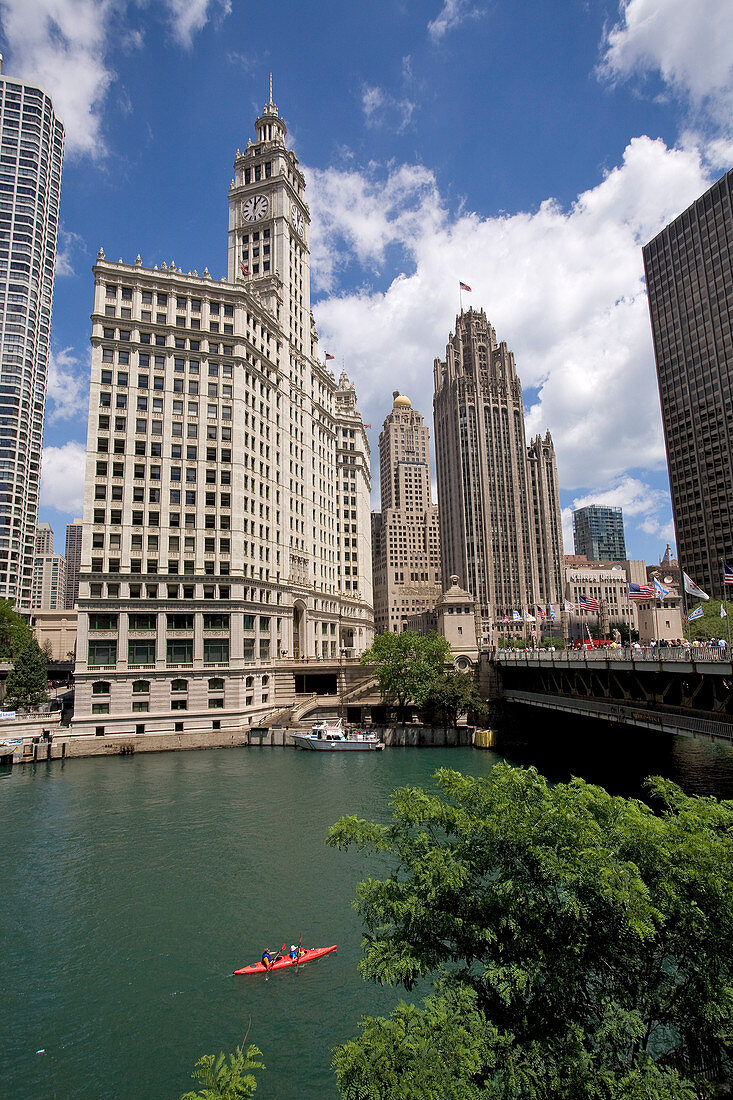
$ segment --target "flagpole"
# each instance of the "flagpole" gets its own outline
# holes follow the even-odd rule
[[[461,284],[459,280],[459,312],[461,315],[463,311],[462,300],[462,295]]]
[[[723,603],[725,607],[727,626],[727,632],[728,654],[730,659],[731,634],[730,633],[730,617],[727,611],[727,602],[725,598],[726,591],[725,580],[725,559],[720,558],[723,576],[723,583],[722,587],[723,597]]]
[[[683,638],[686,638],[685,631],[686,625],[689,631],[688,608],[686,597],[687,595],[685,581],[685,573],[680,566],[682,585],[682,596],[683,616],[682,620],[683,632]],[[691,642],[691,637],[689,639]]]

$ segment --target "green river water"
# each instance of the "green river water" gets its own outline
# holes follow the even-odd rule
[[[0,991],[0,1095],[17,1100],[175,1100],[192,1085],[189,1074],[200,1054],[233,1049],[246,1035],[262,1049],[267,1069],[259,1075],[258,1098],[326,1098],[338,1095],[330,1067],[332,1046],[355,1034],[360,1015],[388,1012],[399,994],[364,983],[357,972],[362,926],[351,904],[358,880],[381,868],[352,852],[341,854],[325,847],[326,828],[345,813],[386,820],[388,796],[398,784],[429,784],[437,767],[450,766],[475,775],[487,774],[499,756],[471,749],[399,749],[343,756],[262,748],[90,759],[21,766],[0,777],[0,935],[4,947]],[[566,767],[556,739],[545,737],[542,770],[553,779],[572,769],[597,781],[612,768],[613,786],[634,792],[640,778],[652,770],[672,775],[688,787],[729,796],[733,790],[733,754],[689,742],[669,742],[650,768],[646,740],[587,746],[585,762]],[[308,947],[337,943],[339,951],[309,966],[264,977],[232,977],[233,969],[259,959],[262,949],[299,941]],[[518,742],[514,759],[533,762],[527,744]]]
[[[362,857],[325,847],[326,828],[346,812],[386,820],[388,795],[399,783],[426,783],[439,765],[485,775],[497,757],[474,750],[394,750],[345,756],[263,749],[236,750],[90,759],[20,767],[1,779],[0,928],[4,942],[0,1031],[0,1094],[18,1100],[77,1097],[128,1100],[176,1098],[191,1085],[189,1074],[200,1054],[233,1049],[245,1034],[262,1049],[267,1070],[259,1075],[258,1098],[309,1098],[337,1096],[330,1065],[330,1049],[356,1032],[360,1014],[389,1011],[398,994],[365,984],[356,972],[362,927],[350,904],[358,881],[369,870]],[[258,959],[263,947],[297,943],[301,933],[305,947],[338,943],[338,952],[299,970],[253,977],[232,977],[233,969]]]

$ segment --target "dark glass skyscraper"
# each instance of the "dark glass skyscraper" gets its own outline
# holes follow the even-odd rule
[[[573,511],[573,526],[575,555],[584,555],[591,561],[626,561],[626,554],[623,516],[621,507],[603,506],[593,504]]]
[[[643,248],[679,563],[706,591],[719,598],[723,596],[721,560],[733,561],[733,169]]]

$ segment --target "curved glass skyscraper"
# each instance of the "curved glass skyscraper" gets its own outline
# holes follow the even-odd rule
[[[19,611],[30,610],[41,463],[41,456],[58,223],[64,132],[48,94],[36,86],[0,75],[0,598],[11,598]]]

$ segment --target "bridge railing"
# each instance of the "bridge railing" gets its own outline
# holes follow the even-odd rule
[[[714,645],[701,645],[694,647],[622,647],[617,648],[603,647],[590,649],[524,650],[500,650],[488,654],[492,661],[504,663],[523,663],[587,662],[598,661],[661,662],[711,662],[731,662],[731,655],[727,649]]]

